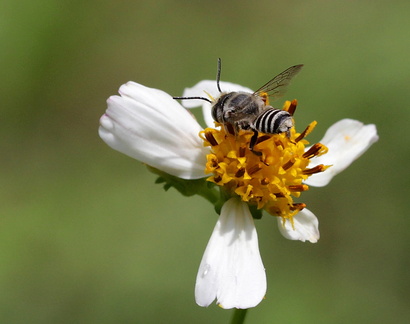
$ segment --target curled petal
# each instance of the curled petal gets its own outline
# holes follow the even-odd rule
[[[216,81],[204,80],[198,83],[190,88],[186,88],[183,93],[183,97],[192,97],[194,96],[205,97],[212,100],[218,98],[220,94],[218,90]],[[207,126],[213,128],[214,126],[214,121],[211,115],[211,109],[212,105],[208,102],[203,100],[195,100],[183,100],[182,103],[184,107],[188,108],[192,108],[202,106],[204,119]],[[253,93],[254,92],[250,89],[234,83],[220,81],[220,85],[222,92],[241,91]],[[212,97],[213,98],[209,98],[208,94]]]
[[[258,239],[252,216],[246,203],[242,202],[236,198],[232,198],[223,205],[220,216],[208,244],[202,259],[196,279],[195,296],[197,304],[201,306],[209,306],[215,298],[222,308],[248,308],[256,306],[264,298],[266,291],[266,277],[258,246]]]
[[[312,243],[316,243],[319,240],[320,236],[318,225],[318,220],[314,214],[310,210],[306,209],[301,210],[297,215],[293,217],[293,227],[291,221],[287,220],[284,224],[282,218],[278,217],[278,223],[279,229],[282,235],[286,238],[292,240],[299,240],[303,242],[308,241]]]
[[[312,160],[312,167],[319,164],[330,165],[333,166],[321,173],[314,174],[305,181],[306,184],[319,187],[327,185],[333,177],[348,167],[352,162],[358,158],[374,143],[378,140],[376,126],[372,124],[366,125],[358,121],[350,119],[343,119],[331,126],[327,131],[324,137],[320,142],[328,147],[329,150],[327,154],[317,157]]]
[[[198,134],[202,129],[191,114],[169,95],[160,90],[149,88],[133,82],[128,82],[119,89],[120,96],[111,96],[107,101],[108,108],[100,120],[99,135],[110,147],[160,170],[175,176],[186,179],[192,179],[204,177],[204,172],[208,150],[204,147]]]

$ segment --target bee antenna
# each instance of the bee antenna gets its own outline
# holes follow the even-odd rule
[[[216,79],[217,83],[217,87],[220,93],[222,93],[220,86],[220,82],[221,68],[221,58],[218,58],[217,71],[217,77]]]
[[[210,103],[212,103],[212,101],[207,98],[203,97],[173,97],[173,99],[180,99],[184,100],[197,99],[208,101]]]

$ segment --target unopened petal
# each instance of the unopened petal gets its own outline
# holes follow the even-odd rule
[[[284,224],[282,218],[278,217],[278,226],[281,233],[285,238],[292,240],[299,240],[303,242],[308,241],[312,243],[316,243],[319,240],[320,236],[318,225],[319,225],[318,220],[314,214],[310,210],[306,209],[301,210],[297,215],[293,217],[293,227],[291,221],[287,220]]]
[[[213,99],[217,99],[220,95],[218,90],[216,81],[207,80],[203,80],[198,83],[190,88],[186,88],[183,93],[183,97],[204,97],[208,99]],[[184,107],[189,108],[199,107],[202,106],[204,119],[207,126],[213,128],[214,126],[214,121],[211,115],[211,111],[212,105],[208,102],[204,100],[191,99],[189,100],[183,100],[182,103]],[[222,92],[242,91],[251,93],[254,92],[250,89],[234,83],[220,81],[220,85]]]
[[[330,127],[327,131],[324,137],[320,142],[328,147],[328,153],[312,159],[312,167],[319,164],[333,165],[323,172],[312,175],[305,182],[306,184],[319,187],[327,185],[333,177],[348,167],[352,162],[358,158],[374,143],[378,140],[377,130],[374,124],[365,125],[358,121],[350,119],[343,119]]]
[[[107,101],[108,108],[100,120],[99,135],[110,147],[160,170],[181,178],[188,179],[200,178],[205,176],[204,172],[208,150],[204,147],[198,134],[202,129],[191,114],[169,95],[160,90],[149,88],[133,82],[128,82],[119,89],[120,96],[111,96]]]
[[[246,203],[242,202],[236,198],[232,198],[223,205],[220,216],[207,246],[200,265],[196,281],[195,296],[197,304],[205,307],[211,304],[216,298],[219,305],[223,308],[249,308],[258,305],[265,295],[266,291],[266,273],[259,252],[258,239],[252,216]]]

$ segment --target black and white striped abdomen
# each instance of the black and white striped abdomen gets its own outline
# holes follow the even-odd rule
[[[286,111],[278,109],[272,108],[268,108],[270,109],[265,110],[257,116],[252,125],[255,130],[262,133],[272,134],[276,134],[280,133],[287,132],[293,127],[293,123],[292,116]]]

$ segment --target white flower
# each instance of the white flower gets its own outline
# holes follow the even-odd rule
[[[376,126],[372,124],[366,125],[358,121],[350,119],[343,119],[331,126],[327,131],[323,139],[318,141],[328,147],[329,153],[314,158],[315,165],[310,166],[313,167],[320,164],[333,166],[323,172],[314,174],[307,179],[305,183],[312,186],[319,187],[327,185],[333,177],[345,169],[355,160],[359,157],[374,143],[378,140]],[[293,240],[308,241],[315,244],[319,239],[320,235],[318,227],[318,220],[314,214],[309,210],[305,208],[294,217],[294,222],[293,226],[289,221],[283,222],[281,218],[278,218],[279,229],[282,235],[287,238]],[[192,87],[184,90],[183,97],[204,96],[204,89],[211,97],[218,97],[218,92],[215,81],[206,80],[198,83]],[[187,108],[193,108],[198,106],[202,106],[204,117],[208,127],[215,127],[211,115],[211,104],[205,101],[199,100],[184,100],[183,105]],[[225,92],[236,91],[254,92],[252,90],[236,84],[225,82],[220,82],[221,90]]]
[[[99,133],[101,137],[110,147],[160,170],[183,179],[195,179],[205,177],[206,156],[209,152],[198,135],[201,128],[191,114],[169,95],[160,90],[149,88],[133,82],[129,82],[120,88],[120,96],[112,96],[107,100],[108,107],[106,113],[101,117]],[[232,198],[223,205],[221,213],[205,252],[198,272],[195,293],[197,303],[202,306],[207,306],[216,298],[218,304],[225,308],[247,308],[256,306],[264,297],[266,290],[266,278],[258,247],[256,230],[247,204],[236,198]],[[345,119],[330,127],[322,141],[330,149],[328,154],[314,158],[317,164],[332,164],[331,168],[310,177],[305,183],[314,186],[324,186],[337,174],[342,171],[364,152],[378,139],[375,125],[365,125],[355,120]],[[278,216],[279,230],[287,239],[315,242],[319,239],[318,221],[314,214],[305,208],[293,217],[293,224],[289,221],[284,222]],[[212,96],[218,97],[215,81],[202,81],[195,86],[184,90],[184,96],[207,96],[203,89]],[[214,127],[211,115],[211,106],[208,102],[197,100],[183,100],[185,107],[203,106],[205,120],[209,127]],[[252,92],[252,90],[230,83],[220,82],[223,91],[241,91]]]

